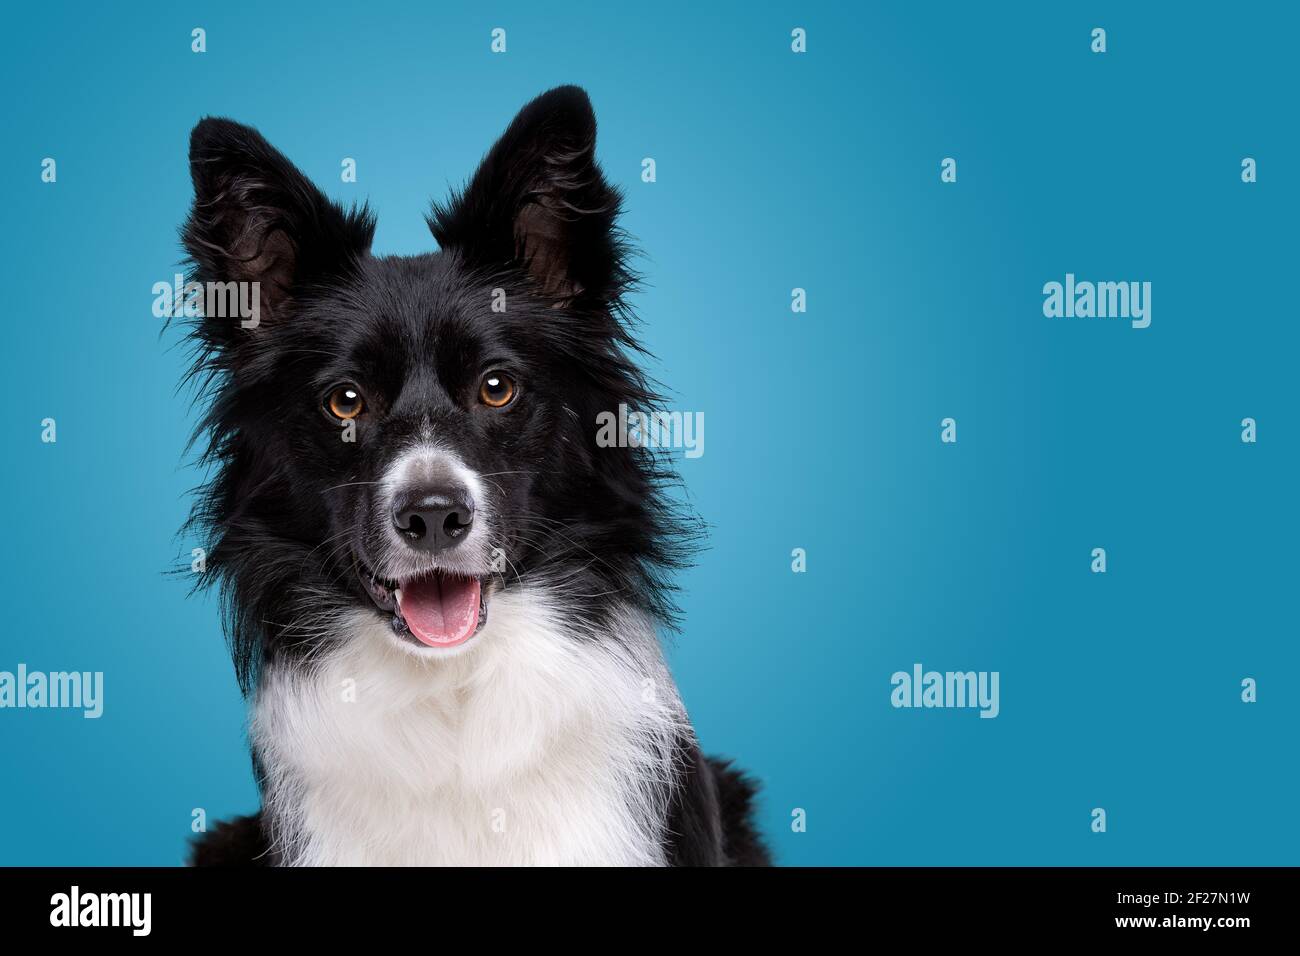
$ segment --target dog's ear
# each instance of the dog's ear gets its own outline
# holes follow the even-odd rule
[[[196,197],[181,238],[196,267],[197,282],[259,282],[261,316],[275,319],[295,296],[312,284],[341,275],[369,250],[375,224],[367,209],[347,211],[330,201],[290,162],[253,129],[226,119],[205,118],[191,131],[190,169]]]
[[[579,300],[609,303],[618,296],[628,279],[623,263],[624,247],[615,224],[621,205],[620,193],[607,182],[595,160],[596,121],[587,93],[575,86],[562,86],[541,95],[524,107],[482,161],[467,187],[445,205],[435,204],[428,223],[441,248],[457,250],[470,265],[489,269],[522,268],[534,281],[539,294],[564,304]]]

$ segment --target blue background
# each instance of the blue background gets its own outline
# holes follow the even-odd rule
[[[169,281],[181,257],[176,231],[190,204],[186,137],[200,115],[227,115],[257,127],[336,199],[368,198],[379,214],[376,253],[412,253],[433,248],[422,218],[429,200],[462,181],[525,100],[562,81],[587,87],[600,117],[599,158],[628,195],[626,226],[640,241],[648,287],[635,299],[673,407],[706,413],[705,457],[680,463],[694,504],[712,527],[711,547],[683,578],[687,627],[672,652],[675,673],[706,749],[734,756],[763,781],[762,822],[783,864],[1297,864],[1297,769],[1295,288],[1297,15],[1262,5],[1027,4],[601,5],[368,4],[277,10],[261,4],[24,5],[7,10],[2,35],[5,318],[3,448],[5,622],[0,629],[0,669],[104,670],[106,713],[1,710],[0,864],[168,864],[181,860],[195,806],[213,819],[255,808],[239,698],[212,599],[194,599],[163,571],[200,542],[175,537],[200,476],[181,456],[194,416],[177,391],[184,351],[151,313],[153,282]],[[973,710],[893,710],[889,676],[918,662],[932,669],[1001,671],[1001,716],[981,721]],[[1083,279],[1152,281],[1153,324],[1044,318],[1041,287],[1069,271]],[[507,28],[508,54],[489,53],[489,30]],[[808,54],[790,53],[791,27],[808,29]],[[958,420],[958,444],[939,443],[940,419]],[[1089,573],[1092,548],[1107,548],[1109,573]],[[1259,183],[1240,182],[1242,157],[1259,160]],[[190,53],[191,27],[207,28],[208,53]],[[940,183],[940,159],[958,159],[958,183]],[[1108,29],[1108,53],[1089,52],[1092,27]],[[1239,441],[1244,416],[1259,420],[1258,444]],[[359,183],[340,183],[342,157],[357,159]],[[1259,680],[1259,703],[1239,701],[1245,676]],[[40,443],[44,417],[58,419],[58,444]],[[1108,810],[1108,833],[1090,832],[1092,807]],[[790,312],[793,287],[808,289],[808,313]],[[44,156],[58,160],[57,184],[39,180]],[[808,572],[791,573],[793,547],[808,549]],[[658,182],[640,182],[642,157],[656,158]],[[791,809],[807,810],[807,833],[791,832]]]

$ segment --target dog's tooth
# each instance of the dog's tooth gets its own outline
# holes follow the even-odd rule
[[[400,607],[402,592],[400,588],[398,588],[393,591],[393,595],[394,599]]]

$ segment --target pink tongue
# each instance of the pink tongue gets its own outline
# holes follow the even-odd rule
[[[473,635],[477,627],[480,607],[480,582],[476,579],[437,574],[430,574],[404,583],[400,590],[400,611],[409,629],[423,643],[430,646],[452,646],[463,642]]]

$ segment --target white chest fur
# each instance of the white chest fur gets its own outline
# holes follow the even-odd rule
[[[267,775],[264,816],[273,844],[288,864],[313,865],[663,864],[664,782],[670,772],[672,739],[686,727],[682,708],[649,623],[627,614],[619,628],[621,639],[582,639],[564,629],[561,615],[543,591],[517,590],[493,598],[488,623],[460,655],[446,659],[408,653],[396,644],[376,615],[357,611],[340,624],[349,631],[333,651],[311,664],[269,669],[263,676],[250,731]]]

